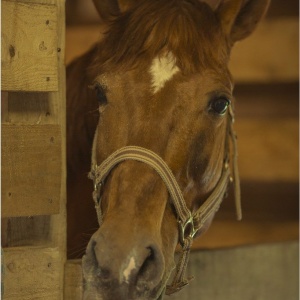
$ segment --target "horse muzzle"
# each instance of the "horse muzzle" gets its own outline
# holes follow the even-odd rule
[[[126,228],[124,226],[118,228],[114,228],[114,224],[104,222],[101,228],[93,236],[90,241],[83,259],[83,272],[85,280],[85,294],[89,294],[98,295],[99,299],[103,300],[154,299],[158,299],[165,284],[164,280],[165,276],[165,262],[161,247],[155,240],[148,235],[144,234],[139,235],[139,233],[130,235],[126,234]]]

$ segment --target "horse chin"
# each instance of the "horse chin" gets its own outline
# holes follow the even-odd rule
[[[84,292],[83,296],[83,300],[115,300],[116,298],[113,298],[116,296],[111,297],[111,296],[106,297],[105,295],[101,295],[100,293],[89,291],[91,292]],[[162,292],[159,296],[154,298],[152,297],[145,296],[137,297],[130,297],[125,295],[125,296],[117,298],[118,300],[158,300],[163,300],[164,296],[164,292]]]
[[[92,281],[84,280],[83,300],[116,300],[114,299],[123,300],[160,300],[164,299],[166,282],[161,282],[157,287],[150,291],[146,291],[140,292],[137,290],[132,291],[132,287],[125,284],[117,284],[112,283],[107,286],[101,284],[97,284],[93,279]]]

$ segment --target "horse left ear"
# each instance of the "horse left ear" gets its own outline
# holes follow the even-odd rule
[[[247,1],[239,0],[224,0],[217,9],[217,13],[219,17],[224,31],[229,37],[232,43],[232,44],[236,42],[249,36],[255,29],[260,20],[263,18],[270,4],[270,0],[245,0]]]
[[[119,4],[117,0],[93,0],[95,6],[100,16],[104,21],[108,20],[114,16],[118,15],[120,12]]]
[[[137,0],[93,0],[95,6],[101,18],[105,21],[109,20],[114,17],[130,8],[136,1]]]

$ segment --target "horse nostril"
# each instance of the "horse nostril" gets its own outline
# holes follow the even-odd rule
[[[106,282],[110,281],[111,277],[111,273],[110,270],[103,268],[98,267],[96,274],[96,275],[102,282]]]
[[[152,264],[155,258],[154,249],[153,251],[152,247],[148,247],[146,248],[149,252],[148,256],[146,256],[145,260],[142,265],[139,271],[138,276],[142,276],[146,274],[145,273],[149,272],[149,268],[151,268],[151,264]]]
[[[149,246],[148,248],[147,246],[148,254],[148,255],[141,266],[137,275],[137,288],[138,290],[142,290],[144,291],[149,290],[154,287],[158,284],[162,277],[163,267],[163,257],[162,255],[156,246]]]
[[[161,282],[164,271],[164,258],[159,245],[153,242],[151,244],[144,240],[139,243],[134,239],[131,243],[125,244],[117,239],[112,240],[105,238],[105,234],[99,234],[92,239],[88,246],[85,260],[88,264],[86,274],[90,269],[89,277],[93,276],[100,286],[106,287],[112,285],[115,283],[122,283],[123,288],[131,290],[134,294],[134,291],[140,294],[147,292],[155,287]]]

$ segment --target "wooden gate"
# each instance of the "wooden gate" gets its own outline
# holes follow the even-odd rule
[[[63,298],[63,282],[66,247],[66,219],[65,205],[66,201],[65,180],[66,176],[65,157],[65,70],[64,62],[65,24],[64,0],[20,0],[16,1],[2,1],[2,25],[1,44],[2,56],[1,60],[2,72],[2,125],[2,167],[1,172],[2,182],[2,248],[3,282],[2,298],[18,300],[36,299],[55,300]]]

